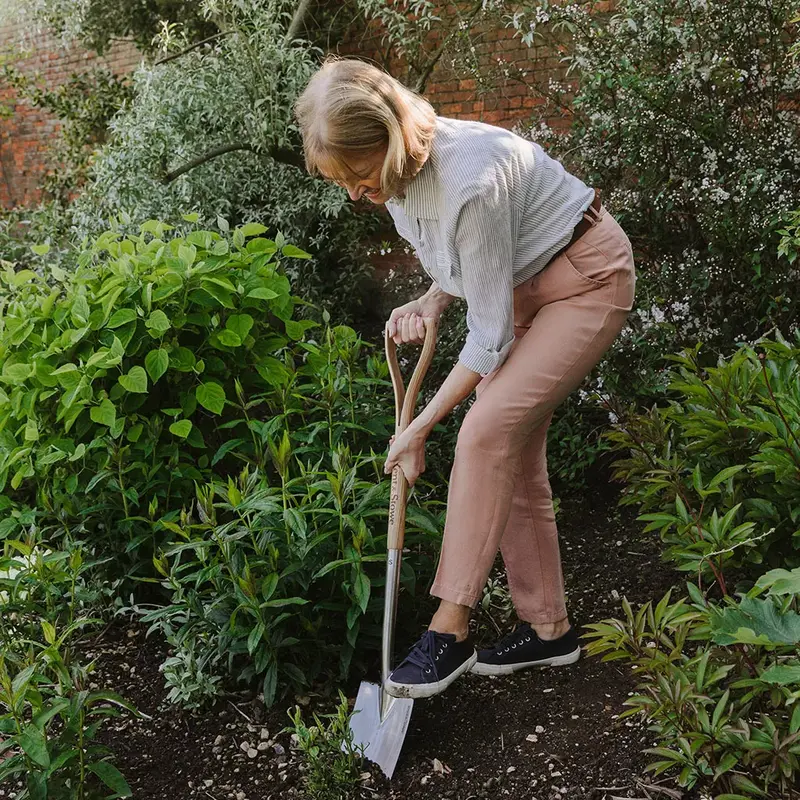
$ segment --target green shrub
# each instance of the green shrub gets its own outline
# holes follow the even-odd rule
[[[637,305],[605,359],[586,390],[607,413],[606,404],[613,395],[648,404],[663,399],[662,355],[702,341],[712,348],[726,349],[732,341],[756,339],[774,325],[784,330],[797,318],[797,266],[779,244],[781,233],[800,199],[800,115],[793,99],[798,89],[796,4],[793,0],[765,3],[752,0],[732,6],[719,0],[623,0],[611,6],[596,1],[520,3],[510,23],[524,42],[532,46],[533,65],[523,72],[509,63],[507,67],[539,100],[531,120],[520,127],[589,184],[601,188],[605,204],[632,240],[637,266]],[[596,414],[584,425],[581,419],[591,402],[564,421],[566,438],[550,438],[557,447],[574,436],[592,442],[590,459],[606,459],[594,451]]]
[[[63,535],[63,548],[45,540],[38,524],[43,516],[33,509],[13,507],[6,498],[0,498],[2,553],[0,557],[0,735],[0,782],[25,781],[27,792],[19,797],[98,798],[110,796],[101,786],[105,784],[117,796],[131,796],[126,782],[111,762],[111,750],[94,742],[98,730],[108,717],[115,716],[117,706],[138,713],[117,694],[89,689],[92,665],[82,665],[75,655],[79,645],[78,634],[101,620],[90,618],[102,599],[94,561],[86,544],[74,538],[75,530]]]
[[[684,787],[704,787],[718,800],[785,797],[800,775],[800,613],[800,568],[790,572],[779,569],[764,574],[738,602],[729,596],[720,604],[709,601],[695,584],[687,583],[689,597],[670,604],[671,591],[654,607],[649,601],[635,612],[624,598],[625,619],[607,619],[589,625],[587,652],[591,655],[604,654],[602,660],[623,659],[630,661],[640,681],[636,693],[623,703],[631,708],[619,716],[643,715],[658,738],[658,746],[645,750],[658,758],[646,768],[656,774],[677,769],[677,782]]]
[[[738,568],[745,578],[762,569],[762,562],[773,568],[800,565],[800,365],[800,332],[795,332],[792,342],[781,337],[760,340],[755,347],[743,346],[729,359],[720,358],[715,367],[701,364],[701,345],[672,358],[676,366],[667,373],[671,393],[669,405],[626,417],[615,431],[608,433],[616,448],[629,454],[615,463],[615,477],[625,481],[622,503],[639,505],[650,530],[658,530],[668,546],[665,554],[680,570],[697,573],[700,579],[713,578],[722,594],[727,593],[725,570]]]
[[[35,207],[24,207],[9,209],[0,209],[0,269],[5,269],[10,265],[15,265],[16,269],[37,267],[42,261],[30,248],[32,243],[49,246],[48,263],[56,263],[63,268],[71,271],[74,267],[74,249],[71,244],[70,215],[68,209],[55,201],[51,201]]]
[[[82,235],[95,236],[106,227],[109,217],[124,212],[136,226],[153,217],[177,224],[183,211],[195,210],[211,221],[218,213],[236,223],[266,219],[272,239],[278,231],[313,251],[315,258],[288,266],[290,278],[304,297],[337,312],[337,319],[351,323],[370,317],[374,289],[363,242],[380,224],[377,215],[363,208],[360,214],[340,186],[310,177],[304,167],[299,132],[292,116],[293,103],[319,64],[322,51],[303,41],[286,43],[286,23],[297,7],[287,0],[247,3],[215,2],[214,18],[226,32],[209,46],[162,63],[142,63],[131,76],[133,98],[111,122],[109,139],[93,161],[91,179],[73,205],[74,222]]]
[[[606,201],[632,239],[640,261],[639,307],[653,322],[650,305],[656,305],[656,319],[675,317],[680,347],[700,338],[724,344],[736,337],[760,335],[768,324],[784,325],[797,314],[796,273],[777,252],[778,230],[800,198],[800,110],[791,100],[798,88],[798,71],[791,47],[797,40],[795,0],[766,3],[748,0],[733,7],[721,0],[699,3],[689,0],[621,0],[609,13],[590,0],[565,4],[544,2],[513,18],[525,42],[560,43],[567,75],[545,74],[546,85],[532,84],[546,99],[535,120],[542,123],[557,109],[571,116],[571,126],[549,132],[547,126],[534,130],[591,183],[604,189]]]
[[[313,322],[291,319],[295,303],[277,263],[279,258],[304,255],[294,247],[278,244],[254,235],[264,228],[255,224],[233,232],[232,243],[211,231],[198,231],[166,241],[161,238],[170,226],[149,221],[137,237],[107,231],[80,255],[74,274],[46,264],[46,247],[41,249],[44,273],[9,268],[0,276],[6,299],[0,343],[0,484],[60,518],[85,519],[95,540],[104,539],[119,552],[147,546],[157,528],[158,508],[174,508],[175,500],[186,497],[223,444],[235,438],[227,431],[247,421],[241,393],[281,391],[291,374],[291,361],[278,358],[289,343],[300,339]],[[257,460],[264,458],[265,442],[252,432],[239,446]],[[241,417],[231,425],[228,411],[241,406]]]
[[[372,592],[384,582],[388,485],[374,474],[379,462],[373,455],[352,457],[345,446],[333,450],[332,468],[326,467],[327,455],[321,448],[298,447],[293,453],[287,436],[275,454],[282,480],[271,485],[263,476],[245,468],[238,477],[197,487],[197,520],[182,513],[181,524],[163,523],[177,535],[155,560],[165,588],[171,592],[168,602],[144,613],[143,620],[165,633],[176,653],[164,664],[171,699],[196,706],[213,697],[221,673],[245,681],[260,679],[266,704],[271,704],[278,693],[307,691],[316,681],[346,679],[353,665],[361,672],[379,650],[383,609],[382,592]],[[408,591],[399,630],[413,632],[416,618],[413,605],[416,579],[433,576],[435,545],[442,520],[414,504],[409,508],[406,546],[414,549],[413,565],[406,560],[401,583]]]
[[[668,405],[623,417],[608,437],[624,456],[615,463],[615,475],[626,482],[621,502],[638,506],[647,530],[658,531],[666,546],[665,557],[698,581],[687,585],[689,598],[671,604],[669,593],[655,607],[649,602],[635,612],[623,601],[625,618],[604,620],[591,626],[589,653],[629,660],[644,681],[626,704],[634,707],[622,716],[642,712],[659,738],[659,747],[649,750],[660,758],[649,767],[657,773],[677,767],[680,786],[712,786],[723,800],[783,796],[800,774],[800,509],[800,330],[789,341],[777,334],[706,366],[700,345],[671,358],[675,366],[667,371]]]
[[[150,220],[136,236],[108,230],[78,256],[74,275],[48,264],[44,247],[40,272],[8,269],[0,275],[7,297],[0,340],[0,488],[59,536],[76,525],[117,582],[119,598],[134,590],[133,606],[146,610],[150,623],[164,631],[177,652],[164,667],[173,699],[197,705],[212,696],[222,676],[261,680],[267,702],[288,688],[303,689],[322,677],[347,675],[358,640],[362,667],[378,648],[381,611],[369,588],[382,582],[388,483],[380,470],[394,415],[387,367],[350,328],[293,318],[303,301],[292,295],[281,264],[306,254],[282,241],[263,238],[264,226],[250,223],[225,236],[201,229],[168,238],[169,225]],[[403,583],[413,593],[416,577],[430,579],[441,519],[413,504],[409,511],[409,544],[419,552],[404,568]],[[150,597],[136,586],[160,583],[165,591]]]

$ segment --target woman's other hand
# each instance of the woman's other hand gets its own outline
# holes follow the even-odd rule
[[[424,448],[426,440],[426,435],[411,424],[405,431],[398,436],[392,437],[390,444],[390,449],[385,464],[385,473],[390,475],[395,466],[400,466],[409,485],[413,486],[417,479],[425,470],[425,455]]]

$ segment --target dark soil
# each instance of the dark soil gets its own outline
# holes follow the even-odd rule
[[[464,677],[436,699],[416,702],[403,752],[391,786],[374,766],[364,777],[360,796],[379,798],[476,800],[480,798],[507,797],[517,800],[599,800],[616,798],[698,798],[699,794],[682,792],[671,779],[654,779],[643,770],[652,757],[641,752],[656,742],[639,717],[618,719],[636,685],[630,666],[620,661],[605,662],[585,655],[573,666],[533,671],[508,678]],[[89,651],[98,658],[97,683],[118,691],[153,719],[122,718],[101,734],[117,755],[117,764],[130,782],[135,797],[150,800],[201,798],[215,800],[265,800],[303,796],[301,764],[288,735],[280,732],[288,722],[285,704],[266,712],[256,699],[239,696],[220,701],[213,710],[198,714],[183,712],[168,702],[159,668],[167,649],[137,626],[109,628]],[[624,595],[633,605],[660,597],[675,584],[675,599],[684,593],[680,575],[660,561],[658,537],[643,533],[630,512],[618,510],[611,499],[591,498],[564,503],[559,520],[568,609],[576,628],[611,616],[622,617],[620,600]],[[477,622],[484,643],[494,637],[484,615]]]

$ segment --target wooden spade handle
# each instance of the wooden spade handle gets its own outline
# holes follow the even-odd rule
[[[421,386],[434,354],[436,342],[436,322],[425,319],[426,332],[422,351],[407,390],[404,386],[397,358],[395,343],[386,329],[385,334],[385,350],[394,392],[396,411],[395,437],[399,436],[411,422]],[[390,499],[387,546],[389,550],[401,550],[403,546],[408,485],[402,469],[399,465],[393,468]]]

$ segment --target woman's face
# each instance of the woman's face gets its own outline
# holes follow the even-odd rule
[[[352,156],[344,164],[353,175],[348,179],[342,179],[328,178],[347,190],[351,199],[355,201],[364,197],[374,204],[384,204],[390,197],[381,191],[380,177],[386,154],[386,147],[366,156]]]

